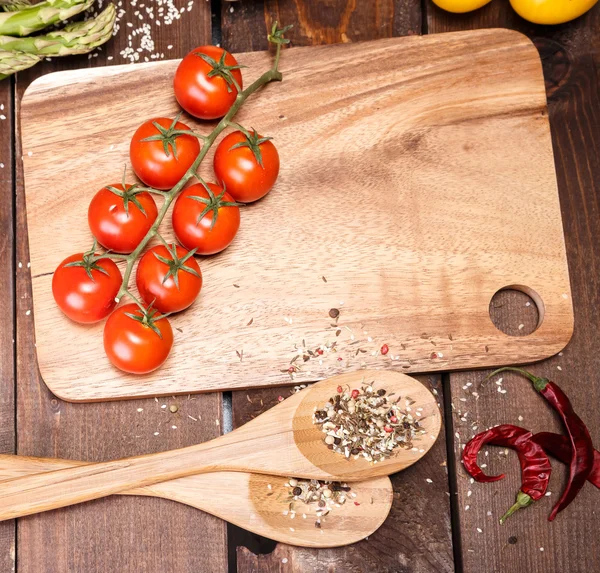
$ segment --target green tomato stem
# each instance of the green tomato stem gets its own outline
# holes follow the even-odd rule
[[[139,303],[128,289],[130,279],[134,263],[148,243],[157,235],[159,227],[168,211],[170,206],[189,180],[196,175],[200,165],[217,138],[229,125],[232,119],[248,97],[265,85],[273,81],[282,81],[282,75],[278,68],[281,49],[281,44],[277,44],[275,58],[272,68],[263,74],[243,91],[239,91],[233,104],[227,113],[208,136],[203,138],[204,143],[199,154],[179,182],[168,192],[161,193],[165,199],[156,219],[152,226],[133,252],[123,259],[127,262],[122,284],[115,299],[119,303],[123,296],[129,296]]]

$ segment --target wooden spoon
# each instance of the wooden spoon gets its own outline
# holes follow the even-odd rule
[[[0,521],[62,507],[145,486],[194,474],[221,471],[237,471],[340,481],[358,481],[397,472],[413,464],[431,448],[440,430],[441,418],[438,405],[433,395],[417,380],[398,372],[361,370],[321,381],[287,399],[236,430],[208,442],[176,450],[65,469],[20,478],[0,483]],[[376,388],[383,388],[397,396],[411,397],[413,411],[419,411],[423,420],[422,425],[426,433],[414,440],[414,449],[402,449],[386,460],[373,464],[362,458],[348,460],[325,446],[320,428],[313,423],[313,413],[335,395],[337,386],[355,388],[363,383],[374,383]]]
[[[305,505],[295,501],[296,517],[290,518],[288,493],[291,487],[286,486],[287,478],[240,472],[217,472],[189,476],[121,493],[128,495],[139,495],[165,498],[195,507],[255,533],[277,541],[299,546],[320,548],[335,547],[354,543],[372,534],[383,524],[391,508],[393,496],[392,484],[387,476],[351,484],[351,491],[345,504],[333,508],[329,514],[321,519],[321,528],[316,527],[316,504]],[[0,455],[0,481],[72,467],[83,466],[86,462],[4,455]]]

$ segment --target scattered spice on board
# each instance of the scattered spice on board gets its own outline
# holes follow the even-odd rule
[[[293,478],[289,478],[285,485],[289,488],[287,502],[289,502],[288,509],[282,512],[293,520],[298,512],[297,509],[300,504],[307,506],[316,506],[315,516],[316,514],[315,527],[320,529],[324,518],[335,508],[345,504],[350,494],[352,488],[345,483],[316,480],[308,480]],[[301,517],[306,518],[306,514],[303,507]]]
[[[317,409],[313,415],[313,422],[321,426],[321,430],[325,434],[324,441],[328,448],[342,455],[347,459],[363,457],[369,461],[375,463],[390,457],[395,448],[413,449],[413,438],[426,433],[419,423],[426,418],[421,417],[417,420],[410,412],[410,399],[406,398],[402,406],[400,396],[393,400],[394,394],[387,394],[385,389],[374,389],[374,382],[354,389],[339,386],[337,394],[331,397],[322,409]]]

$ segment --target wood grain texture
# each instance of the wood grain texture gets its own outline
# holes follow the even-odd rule
[[[572,334],[572,309],[540,62],[533,45],[521,35],[501,30],[463,34],[391,39],[369,43],[290,49],[283,57],[284,85],[270,86],[236,118],[276,136],[283,167],[275,190],[264,200],[245,209],[241,230],[232,246],[218,256],[201,261],[205,282],[201,298],[187,311],[172,319],[180,331],[170,358],[163,368],[144,377],[117,373],[104,354],[101,342],[103,324],[83,326],[70,322],[59,311],[51,296],[52,271],[67,254],[88,249],[91,239],[85,215],[90,196],[103,185],[120,177],[120,166],[127,162],[129,138],[140,120],[130,109],[150,117],[158,107],[170,116],[178,110],[169,86],[177,61],[46,76],[30,87],[23,108],[26,179],[37,347],[41,374],[52,391],[64,399],[82,401],[284,384],[290,380],[285,370],[303,340],[314,347],[335,339],[338,351],[298,369],[296,382],[326,378],[347,368],[372,367],[417,372],[488,366],[543,358],[561,350]],[[535,291],[544,318],[531,337],[509,337],[495,328],[487,311],[494,292],[511,284]],[[67,146],[68,132],[55,128],[48,106],[66,107],[60,126],[85,125],[84,145]],[[240,55],[248,67],[248,81],[269,66],[265,52]],[[343,328],[337,338],[327,311],[342,304]],[[78,341],[77,361],[67,356],[67,340]],[[377,352],[384,340],[392,350],[385,359]],[[318,73],[322,79],[314,91],[305,90]],[[210,179],[210,153],[203,174]],[[368,352],[355,357],[355,343]],[[85,192],[77,178],[86,172]],[[163,235],[172,236],[167,223]]]
[[[119,459],[33,475],[0,483],[0,520],[31,515],[190,475],[217,471],[236,471],[337,481],[360,481],[390,474],[404,469],[419,461],[433,446],[440,430],[441,417],[435,397],[418,381],[401,373],[363,370],[359,372],[343,374],[320,382],[291,397],[237,430],[204,443],[163,452]],[[364,384],[383,389],[405,401],[403,408],[414,408],[422,433],[412,439],[413,447],[397,449],[394,455],[372,464],[361,456],[352,456],[349,460],[326,447],[322,431],[313,421],[314,412],[338,392],[335,388],[356,388]]]
[[[194,475],[122,492],[125,495],[160,497],[188,505],[209,513],[255,533],[279,541],[307,547],[335,547],[356,542],[370,535],[380,527],[387,517],[392,504],[393,492],[389,478],[384,477],[352,484],[347,504],[337,506],[324,521],[325,527],[315,528],[315,505],[295,504],[295,513],[290,514],[291,488],[286,477],[235,472],[214,472]],[[0,482],[30,475],[89,464],[89,462],[76,462],[51,458],[37,458],[14,456],[0,456]],[[213,495],[216,490],[220,491],[220,495]],[[297,516],[299,520],[291,522]]]
[[[18,450],[21,454],[97,461],[191,445],[215,437],[220,433],[221,395],[162,399],[158,404],[153,399],[83,406],[64,403],[51,394],[39,376],[34,345],[35,340],[32,317],[26,314],[31,308],[31,281],[27,263],[29,259],[21,162],[17,162],[17,261],[23,261],[23,269],[17,268],[18,323],[17,327],[18,371],[17,399],[18,419]],[[222,573],[227,571],[227,536],[225,522],[192,508],[164,500],[121,497],[105,499],[88,504],[18,520],[18,564],[20,573],[104,573],[111,571],[122,573],[169,573],[189,570]],[[180,58],[198,42],[210,42],[210,8],[205,2],[196,2],[190,15],[167,27],[151,26],[156,48]],[[18,76],[18,93],[20,98],[27,85],[40,74],[63,69],[90,66],[103,66],[122,61],[119,53],[127,44],[126,21],[137,22],[132,13],[138,8],[123,2],[126,12],[121,33],[104,47],[98,58],[72,57],[44,62]],[[173,414],[164,406],[178,405],[179,411]],[[170,53],[167,48],[171,43],[174,47]],[[20,157],[20,145],[15,152]]]
[[[394,501],[388,518],[380,528],[367,539],[351,546],[335,550],[309,549],[279,544],[273,553],[257,556],[245,547],[237,547],[237,572],[247,572],[294,571],[299,573],[328,570],[347,573],[378,572],[397,572],[401,571],[437,573],[454,571],[450,525],[450,516],[445,439],[443,431],[429,453],[418,463],[391,477],[394,490]],[[289,390],[275,388],[233,392],[233,425],[238,427],[251,420],[289,394]],[[438,393],[438,399],[442,400],[440,376],[435,375],[418,377],[421,382]]]
[[[389,571],[401,571],[446,572],[454,570],[450,524],[450,511],[449,498],[441,484],[447,486],[445,437],[443,433],[425,459],[394,477],[395,499],[390,516],[376,534],[367,541],[336,551],[311,551],[286,545],[277,545],[274,552],[264,555],[257,555],[241,544],[246,540],[230,530],[229,542],[237,546],[237,572],[252,572],[291,571],[300,572],[329,570],[338,572]],[[385,33],[395,36],[419,34],[421,27],[420,1],[397,1],[392,4],[386,0],[373,2],[312,2],[281,0],[277,3],[245,2],[236,4],[233,11],[224,5],[222,20],[224,47],[237,51],[264,49],[265,45],[257,42],[252,32],[264,24],[266,29],[273,19],[295,26],[292,33],[292,45],[309,45],[315,42],[317,35],[311,32],[312,28],[321,29],[324,21],[333,27],[342,23],[333,21],[330,16],[344,12],[350,3],[356,12],[372,7],[386,18],[392,17],[392,26],[384,26]],[[288,394],[289,390],[272,388],[234,392],[232,396],[234,428],[244,423]],[[383,35],[376,20],[362,18],[355,24],[364,40],[379,38]],[[431,383],[441,396],[441,381],[439,376],[420,377],[423,382]],[[303,18],[301,24],[298,14],[306,3],[311,10],[311,20]],[[435,489],[434,493],[423,489],[426,478],[432,479]]]
[[[506,26],[520,30],[533,39],[541,54],[544,68],[560,199],[564,223],[575,316],[575,328],[572,340],[562,354],[531,368],[536,374],[555,380],[570,397],[576,410],[588,425],[594,441],[599,444],[600,428],[596,404],[600,398],[600,382],[597,375],[600,365],[597,349],[597,334],[600,321],[600,246],[597,239],[600,228],[599,182],[600,178],[600,94],[598,78],[600,67],[600,11],[597,7],[581,18],[565,25],[550,27],[535,26],[523,21],[505,4],[494,2],[475,13],[463,16],[450,16],[428,4],[428,28],[432,32],[485,27]],[[566,469],[555,462],[550,488],[552,495],[510,519],[503,527],[496,520],[512,503],[520,482],[517,456],[502,457],[498,448],[489,448],[487,472],[492,473],[505,472],[508,478],[496,484],[470,484],[460,465],[456,465],[462,559],[466,573],[485,571],[526,571],[530,573],[586,573],[597,569],[600,555],[596,541],[600,536],[597,514],[598,496],[593,487],[585,487],[573,504],[549,524],[547,517],[565,485]],[[500,423],[514,423],[535,431],[546,430],[563,431],[556,417],[523,379],[511,375],[503,376],[502,387],[507,394],[500,394],[495,384],[482,390],[477,387],[486,372],[450,374],[452,398],[455,409],[454,428],[461,438],[455,441],[456,455],[460,453],[461,446],[474,432],[473,424],[481,428]],[[533,318],[523,295],[513,294],[502,301],[503,327],[528,326]],[[469,412],[464,423],[459,413]],[[472,394],[473,390],[480,394],[478,401]]]
[[[14,237],[13,233],[14,197],[12,173],[13,169],[14,151],[13,106],[12,101],[13,85],[11,81],[0,82],[0,149],[0,230],[0,305],[0,371],[0,453],[14,453],[16,445],[14,395],[15,390],[14,335]],[[8,572],[15,570],[15,522],[0,523],[0,570]]]
[[[294,28],[287,34],[292,46],[344,43],[419,34],[421,30],[421,6],[419,0],[377,0],[366,2],[353,0],[317,1],[281,0],[258,1],[233,3],[222,3],[222,32],[223,46],[233,52],[264,50],[268,48],[266,36],[273,22],[277,21],[284,25],[293,24]]]

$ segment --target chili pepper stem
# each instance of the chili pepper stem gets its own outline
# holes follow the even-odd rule
[[[505,521],[513,514],[520,509],[527,507],[533,503],[533,499],[528,495],[519,490],[517,496],[517,500],[500,519],[500,524],[504,524]]]
[[[485,381],[489,380],[491,377],[496,375],[502,372],[509,371],[520,373],[531,381],[536,391],[541,392],[545,388],[549,381],[548,379],[536,376],[529,372],[521,368],[511,367],[504,367],[494,371],[490,375],[486,377]]]

